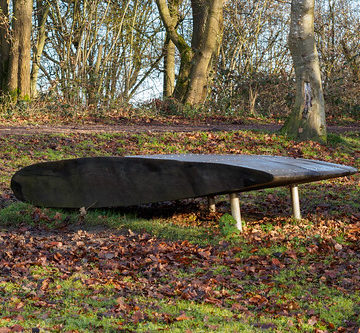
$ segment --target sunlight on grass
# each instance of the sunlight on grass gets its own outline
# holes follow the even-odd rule
[[[85,219],[81,220],[81,224],[88,227],[95,226],[104,226],[117,229],[131,230],[135,232],[146,232],[158,237],[170,240],[178,240],[185,239],[200,245],[215,244],[219,242],[220,238],[207,228],[203,227],[184,227],[171,223],[171,219],[167,221],[155,219],[145,220],[147,219],[139,218],[131,214],[117,213],[113,211],[99,210],[89,210],[86,215]],[[70,226],[78,224],[80,216],[78,210],[45,209],[40,211],[40,216],[35,207],[29,204],[18,202],[6,207],[0,210],[0,225],[7,226],[15,226],[24,223],[30,225],[42,224],[52,228],[57,228],[65,218]],[[39,215],[34,222],[34,212]]]
[[[289,332],[333,331],[341,327],[359,326],[360,296],[358,285],[358,214],[360,207],[359,175],[350,177],[299,186],[303,219],[299,222],[291,218],[291,208],[288,188],[268,189],[240,194],[243,218],[247,221],[244,235],[234,229],[227,197],[219,196],[217,205],[218,211],[214,216],[202,211],[183,212],[146,218],[135,210],[105,209],[88,210],[86,216],[80,216],[78,210],[44,209],[6,199],[0,209],[1,242],[6,242],[15,237],[11,230],[21,227],[20,237],[14,249],[1,252],[4,274],[0,276],[0,327],[11,327],[17,323],[27,330],[37,327],[45,331],[113,332],[122,331],[153,332],[157,331],[186,332],[257,332],[265,331]],[[290,140],[282,135],[260,131],[234,131],[228,132],[81,134],[31,135],[24,137],[9,135],[0,137],[0,154],[5,164],[0,176],[1,191],[7,191],[11,176],[18,168],[41,161],[90,156],[105,156],[170,153],[212,153],[287,155],[325,160],[359,167],[358,151],[360,146],[359,133],[330,134],[328,145]],[[107,230],[107,236],[117,232],[126,240],[123,250],[108,237],[87,247],[88,239],[74,240],[58,248],[54,247],[45,240],[48,235],[76,235],[77,230]],[[127,267],[124,262],[124,253],[131,248],[141,248],[138,233],[152,239],[165,247],[168,241],[182,242],[176,251],[163,254],[159,248],[145,255],[136,269],[132,257]],[[30,257],[23,258],[19,249],[39,233]],[[106,278],[100,274],[115,253],[117,260],[106,272]],[[39,260],[46,248],[49,262]],[[160,270],[171,264],[176,265],[165,274]],[[192,244],[188,252],[182,253],[183,244]],[[168,295],[162,288],[168,286],[172,288]],[[58,251],[62,257],[56,261],[54,257]],[[349,239],[349,227],[353,231]]]

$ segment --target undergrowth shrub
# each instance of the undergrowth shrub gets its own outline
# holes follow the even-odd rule
[[[293,77],[285,73],[275,74],[258,73],[250,75],[236,75],[232,73],[224,72],[220,72],[216,78],[207,102],[209,112],[212,114],[221,114],[232,117],[253,117],[262,118],[270,120],[284,120],[289,115],[292,106],[295,101],[295,81]],[[352,76],[340,75],[340,74],[325,82],[324,87],[325,107],[327,120],[337,122],[335,121],[355,122],[360,120],[360,82]]]

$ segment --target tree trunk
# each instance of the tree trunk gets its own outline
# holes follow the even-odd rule
[[[164,67],[163,90],[163,97],[166,98],[172,97],[175,89],[175,56],[176,48],[174,43],[171,39],[169,33],[166,33],[166,36],[164,44]],[[182,1],[183,0],[169,0],[169,10],[171,18],[175,21],[173,23],[176,27],[179,23],[179,7]]]
[[[100,69],[103,52],[103,46],[101,43],[98,48],[96,61],[94,66],[90,71],[90,80],[88,89],[87,94],[87,104],[90,105],[97,105],[99,101],[99,88],[101,84],[101,81],[99,73],[100,73]]]
[[[175,45],[167,35],[164,45],[164,69],[163,92],[163,96],[164,98],[168,98],[172,96],[174,91],[175,83]]]
[[[9,58],[10,44],[9,40],[10,34],[10,29],[8,19],[8,0],[0,0],[0,91],[6,90],[7,74],[8,64]]]
[[[316,48],[314,34],[314,0],[292,0],[291,11],[291,22],[289,38],[289,46],[294,63],[296,79],[296,101],[291,114],[285,123],[282,129],[283,133],[303,139],[311,139],[326,142],[326,128],[324,102],[320,71],[318,54]]]
[[[165,0],[156,0],[162,21],[169,37],[175,45],[179,52],[181,61],[179,72],[173,96],[182,103],[186,103],[192,105],[203,103],[206,97],[210,78],[210,73],[214,60],[217,56],[222,36],[222,22],[223,4],[224,0],[192,0],[193,18],[193,34],[191,48],[186,42],[184,38],[177,31],[178,18],[171,15],[171,12]]]
[[[11,95],[16,98],[18,94],[18,80],[19,72],[18,74],[19,66],[19,49],[20,21],[19,7],[18,2],[14,4],[14,18],[12,24],[11,43],[10,47],[9,60],[7,80],[8,80],[7,84],[7,88]]]
[[[38,32],[36,44],[36,48],[34,49],[33,60],[30,78],[31,97],[36,97],[37,93],[36,85],[37,83],[39,69],[41,56],[45,45],[46,37],[46,33],[45,26],[50,7],[50,5],[45,5],[42,0],[37,0],[38,20]]]
[[[193,20],[194,32],[192,42],[192,47],[195,54],[191,70],[189,86],[185,98],[184,102],[192,105],[202,103],[206,98],[208,90],[208,86],[210,79],[210,73],[214,60],[217,58],[222,37],[223,0],[211,0],[207,1],[207,5],[203,1],[193,0]]]
[[[32,12],[32,0],[14,0],[14,13],[13,26],[11,40],[8,74],[8,82],[7,87],[10,92],[15,98],[18,97],[25,99],[30,99],[30,64],[31,42]]]

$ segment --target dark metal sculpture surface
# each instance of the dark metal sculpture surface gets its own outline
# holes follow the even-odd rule
[[[246,155],[207,155],[185,154],[183,155],[159,155],[116,157],[106,157],[84,158],[41,163],[28,166],[18,171],[11,180],[11,187],[17,198],[38,206],[49,207],[77,208],[84,207],[117,207],[126,206],[228,193],[240,192],[272,187],[310,182],[324,179],[350,175],[357,172],[353,167],[319,161],[287,157]]]

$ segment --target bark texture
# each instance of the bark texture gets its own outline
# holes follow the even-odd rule
[[[175,45],[171,40],[171,39],[167,37],[164,44],[164,77],[163,92],[163,96],[164,98],[168,98],[172,96],[174,91],[175,83]]]
[[[37,93],[36,84],[37,84],[38,74],[40,66],[40,61],[43,50],[45,45],[46,37],[46,33],[45,26],[47,17],[50,9],[50,5],[44,4],[42,0],[37,0],[38,20],[38,30],[37,37],[36,46],[33,53],[33,61],[31,71],[30,79],[31,97],[36,97]]]
[[[7,74],[7,89],[13,96],[27,99],[30,98],[30,65],[31,43],[32,11],[32,0],[14,0],[14,7],[11,36],[11,40],[9,56],[9,62]]]
[[[8,63],[9,59],[10,43],[9,39],[10,33],[9,25],[8,20],[8,0],[0,0],[0,91],[6,88]]]
[[[167,32],[164,44],[164,69],[163,92],[163,97],[166,98],[172,97],[175,87],[175,58],[176,48],[174,43],[171,39],[169,34]],[[180,19],[179,7],[182,1],[183,0],[169,0],[168,3],[169,13],[175,26],[175,30],[179,23]]]
[[[191,46],[187,44],[184,38],[177,31],[178,18],[172,15],[166,0],[156,0],[160,15],[169,37],[179,51],[181,60],[179,72],[173,95],[176,99],[185,104],[195,105],[204,102],[207,94],[209,82],[211,77],[210,73],[215,59],[217,57],[222,35],[222,26],[223,4],[224,0],[191,0],[193,15],[193,32]]]
[[[214,62],[218,55],[222,37],[223,4],[223,0],[202,1],[196,0],[192,0],[193,16],[193,21],[194,31],[192,41],[192,48],[195,54],[193,61],[193,65],[191,69],[189,85],[185,99],[186,102],[190,104],[195,104],[203,102],[205,99],[207,94],[209,81],[211,80],[210,72]]]
[[[289,45],[295,69],[296,81],[296,97],[292,112],[282,129],[283,133],[295,136],[301,139],[312,139],[320,141],[326,141],[326,127],[324,101],[320,71],[319,59],[315,43],[314,32],[314,0],[292,0],[291,9],[291,22],[289,38]]]

